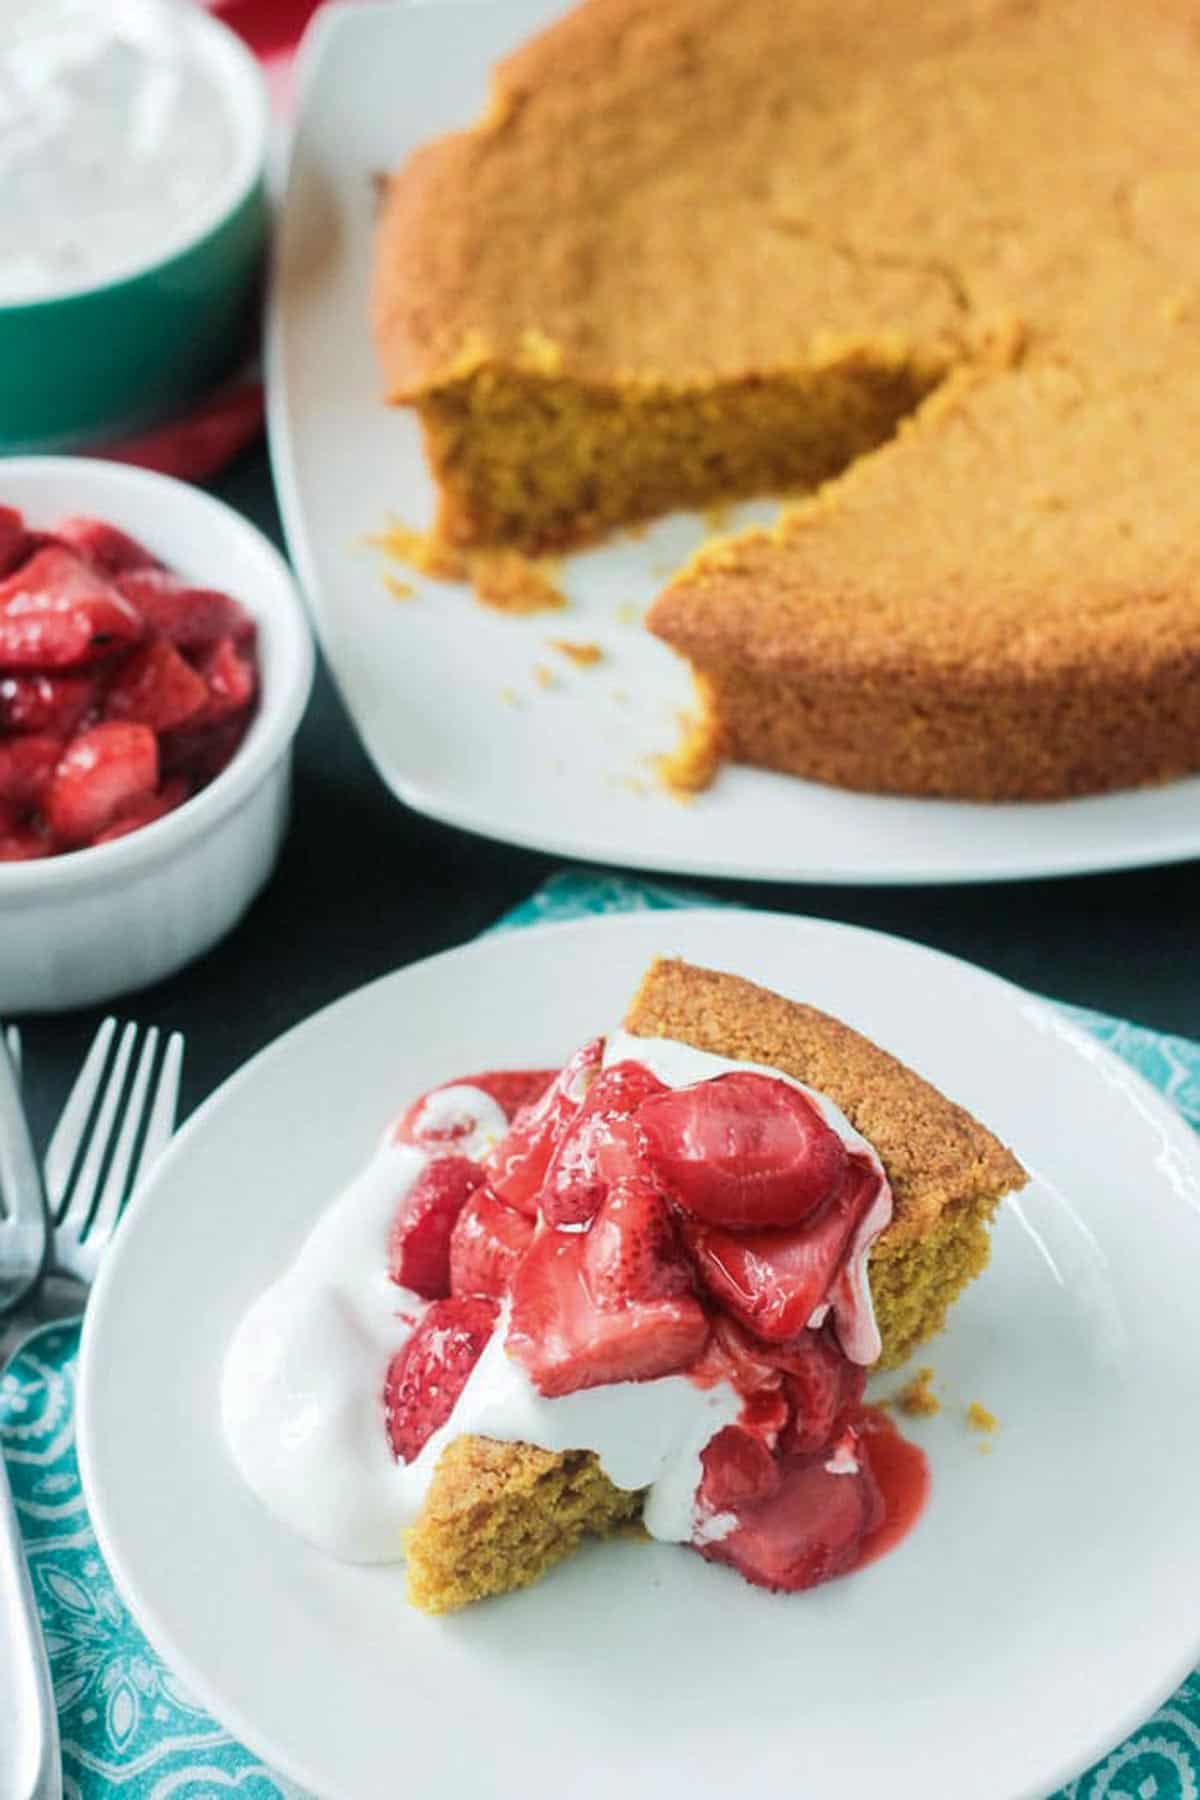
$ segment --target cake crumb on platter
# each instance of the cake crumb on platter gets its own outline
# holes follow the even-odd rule
[[[925,1365],[920,1367],[884,1404],[890,1408],[895,1408],[907,1417],[933,1416],[941,1411],[941,1404],[932,1390],[934,1372],[931,1366]]]
[[[558,638],[550,640],[550,646],[579,666],[584,667],[592,666],[604,658],[604,651],[598,643]]]
[[[538,663],[534,665],[532,672],[535,683],[545,691],[558,685],[558,679],[554,672],[545,664]]]
[[[966,1409],[966,1421],[969,1428],[974,1431],[991,1435],[997,1430],[999,1422],[995,1415],[979,1401],[972,1401]]]
[[[415,594],[415,590],[411,584],[397,577],[385,572],[383,578],[384,584],[393,598],[403,601],[413,598]]]
[[[386,556],[433,580],[470,583],[477,601],[495,610],[521,615],[566,608],[570,604],[558,581],[559,564],[555,558],[533,558],[513,549],[491,549],[464,551],[438,536],[436,532],[418,530],[394,520],[367,541]],[[385,583],[394,593],[393,578],[385,575]]]

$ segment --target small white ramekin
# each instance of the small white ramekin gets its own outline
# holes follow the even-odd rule
[[[228,590],[257,620],[261,690],[257,712],[233,760],[210,785],[168,816],[107,845],[32,862],[0,864],[0,1016],[64,1010],[95,1003],[161,979],[202,954],[236,924],[273,869],[287,825],[293,740],[309,694],[314,664],[311,634],[295,582],[283,559],[261,532],[224,503],[181,481],[115,463],[72,457],[0,458],[0,503],[19,507],[33,527],[47,528],[68,514],[98,515],[133,535],[173,569],[199,585]]]

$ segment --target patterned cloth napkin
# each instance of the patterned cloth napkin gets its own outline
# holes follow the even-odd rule
[[[225,1800],[235,1792],[241,1800],[302,1800],[296,1789],[266,1768],[208,1717],[145,1641],[124,1606],[98,1551],[81,1492],[73,1444],[77,1324],[45,1325],[26,1342],[0,1379],[0,1439],[13,1483],[51,1661],[61,1726],[66,1796],[75,1800]],[[1197,1670],[1147,1724],[1098,1766],[1060,1792],[1053,1800],[1197,1800],[1200,1795],[1200,1675]],[[503,930],[549,920],[705,903],[698,894],[584,871],[556,876],[499,924]],[[1069,1015],[1138,1070],[1200,1130],[1200,1045],[1072,1007]]]

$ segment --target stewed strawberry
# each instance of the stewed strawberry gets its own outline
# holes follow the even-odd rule
[[[222,591],[197,587],[163,568],[137,568],[119,575],[115,581],[120,592],[136,609],[149,628],[164,635],[186,652],[200,652],[229,636],[239,643],[250,643],[254,637],[254,623],[243,607]]]
[[[210,703],[210,688],[205,678],[192,667],[166,638],[157,637],[135,652],[111,680],[104,702],[104,718],[144,723],[156,732],[167,731],[197,717]]]
[[[604,1039],[597,1037],[578,1050],[535,1104],[521,1110],[507,1135],[491,1150],[484,1167],[491,1190],[506,1203],[534,1216],[538,1208],[538,1195],[552,1156],[578,1113],[600,1069]]]
[[[99,676],[90,673],[70,674],[49,674],[36,671],[0,675],[0,733],[52,733],[64,739],[71,735],[97,703],[101,684]]]
[[[608,1190],[600,1210],[583,1239],[583,1271],[589,1290],[599,1307],[612,1307],[692,1293],[693,1279],[678,1238],[675,1222],[659,1188],[650,1180],[636,1177],[620,1180]]]
[[[761,1436],[735,1425],[724,1428],[711,1439],[701,1456],[702,1476],[697,1496],[698,1508],[702,1514],[728,1513],[744,1506],[747,1501],[766,1498],[779,1488],[782,1476],[779,1462]]]
[[[142,798],[128,803],[119,811],[111,824],[95,834],[90,842],[95,845],[112,842],[157,821],[184,803],[191,796],[187,781],[179,777],[172,777],[162,782],[157,791]]]
[[[748,1496],[735,1504],[736,1527],[723,1536],[697,1545],[707,1559],[731,1564],[751,1583],[774,1590],[796,1591],[819,1584],[851,1569],[862,1553],[864,1542],[880,1522],[883,1510],[880,1493],[865,1455],[851,1455],[841,1473],[826,1467],[834,1458],[824,1452],[811,1456],[785,1457],[780,1464],[778,1485],[761,1496]],[[851,1434],[853,1452],[860,1450],[857,1434]]]
[[[605,1068],[592,1085],[576,1117],[560,1141],[549,1164],[539,1198],[542,1215],[554,1225],[586,1222],[597,1212],[609,1183],[619,1173],[635,1174],[642,1159],[640,1138],[618,1129],[618,1122],[627,1121],[651,1095],[666,1092],[665,1086],[642,1064],[627,1061]]]
[[[535,1227],[530,1217],[498,1200],[486,1187],[479,1187],[470,1195],[458,1216],[451,1235],[449,1252],[450,1290],[454,1295],[477,1294],[502,1299],[508,1291],[516,1270],[532,1238]]]
[[[434,1157],[424,1166],[397,1209],[389,1244],[389,1276],[395,1283],[429,1299],[443,1298],[451,1293],[450,1245],[452,1232],[467,1200],[483,1180],[480,1165],[461,1155],[445,1154]]]
[[[737,1071],[650,1097],[638,1107],[636,1118],[653,1165],[685,1210],[706,1223],[738,1230],[796,1225],[827,1202],[846,1165],[847,1150],[810,1099],[785,1081],[751,1071]]]
[[[489,1095],[510,1124],[522,1108],[537,1100],[556,1077],[557,1071],[552,1069],[490,1071],[461,1077],[427,1091],[410,1104],[393,1128],[392,1140],[425,1146],[452,1148],[476,1131],[479,1121],[475,1112],[468,1104],[451,1110],[448,1117],[444,1108],[430,1107],[430,1102],[448,1088],[474,1090]]]
[[[106,521],[91,516],[75,515],[59,522],[53,534],[56,539],[73,551],[92,568],[108,576],[120,575],[135,569],[158,567],[157,560],[145,547],[119,528]]]
[[[683,1234],[701,1282],[715,1299],[758,1336],[776,1343],[800,1333],[824,1301],[857,1226],[876,1194],[878,1177],[864,1157],[848,1160],[841,1180],[821,1215],[806,1224],[787,1229],[735,1232],[692,1221],[684,1223]]]
[[[491,1335],[499,1311],[495,1302],[477,1297],[456,1297],[436,1301],[427,1308],[403,1348],[392,1358],[386,1374],[383,1399],[387,1430],[394,1455],[405,1463],[414,1460],[429,1438],[449,1417]]]
[[[110,826],[124,809],[152,794],[158,783],[158,747],[154,732],[142,724],[106,723],[91,728],[74,739],[59,760],[45,794],[43,812],[54,838],[66,847],[83,845]]]
[[[56,768],[65,746],[63,737],[50,733],[37,733],[0,741],[0,802],[6,803],[19,816],[35,811],[44,801]]]
[[[29,530],[15,509],[0,507],[0,860],[13,861],[105,843],[157,821],[215,777],[235,753],[247,729],[258,687],[254,622],[237,602],[216,590],[196,589],[160,565],[150,551],[116,526],[84,515],[66,519],[55,532]]]
[[[0,584],[0,668],[53,670],[88,663],[138,641],[145,631],[140,615],[110,583],[66,549],[52,546],[41,549]]]
[[[21,513],[17,509],[0,504],[0,579],[6,576],[24,560],[28,553],[28,536]]]
[[[507,1348],[542,1394],[551,1397],[607,1383],[649,1379],[687,1369],[703,1349],[710,1329],[704,1311],[690,1293],[657,1299],[630,1297],[622,1304],[600,1304],[591,1291],[586,1274],[586,1234],[563,1232],[543,1227],[534,1238],[513,1278]]]

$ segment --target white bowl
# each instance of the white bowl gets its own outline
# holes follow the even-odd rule
[[[0,503],[19,507],[33,526],[46,528],[72,512],[100,516],[132,534],[173,569],[197,583],[229,591],[257,620],[261,691],[257,712],[233,760],[208,787],[166,817],[107,845],[31,862],[0,864],[0,1016],[70,1009],[104,1000],[167,976],[208,949],[238,922],[273,868],[287,826],[292,744],[310,690],[314,662],[311,638],[296,584],[284,561],[264,535],[228,506],[184,482],[115,463],[72,457],[0,458]]]

